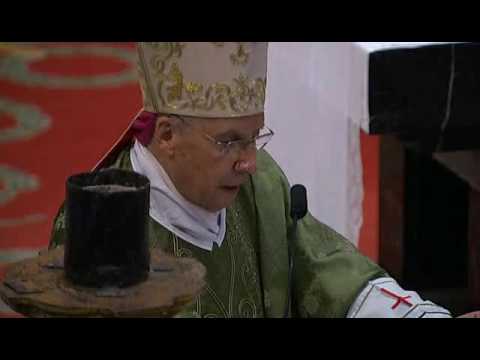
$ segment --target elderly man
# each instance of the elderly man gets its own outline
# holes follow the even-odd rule
[[[347,240],[308,214],[297,224],[295,241],[290,244],[294,267],[293,274],[289,281],[289,243],[292,239],[294,224],[290,216],[289,184],[281,170],[264,149],[274,133],[265,125],[263,111],[265,95],[267,43],[140,43],[138,47],[139,73],[145,107],[121,140],[99,166],[133,170],[147,176],[151,183],[150,223],[150,245],[179,256],[193,256],[207,267],[207,287],[203,294],[181,315],[200,317],[274,317],[291,316],[314,317],[450,317],[449,311],[419,297],[417,293],[404,291],[385,271],[358,252]],[[65,238],[64,215],[62,210],[56,219],[50,246],[61,244]]]

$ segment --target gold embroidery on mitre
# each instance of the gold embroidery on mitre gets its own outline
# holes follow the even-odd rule
[[[245,112],[250,106],[257,107],[262,106],[265,98],[265,81],[259,78],[255,80],[251,80],[242,74],[239,77],[233,80],[234,82],[233,93],[230,97],[230,105],[232,109],[236,112]]]
[[[246,65],[249,59],[249,53],[245,48],[244,44],[240,43],[239,43],[237,47],[237,51],[234,53],[230,55],[231,62],[235,65]]]
[[[137,71],[141,90],[143,99],[143,106],[145,110],[153,111],[157,111],[154,107],[154,101],[152,97],[153,93],[152,91],[149,91],[148,86],[148,82],[146,77],[146,73],[143,65],[141,56],[140,55],[137,59]]]
[[[167,86],[167,101],[170,103],[174,101],[180,100],[182,99],[183,81],[183,75],[179,68],[177,63],[174,62],[172,65],[170,70],[167,76],[167,82],[172,85]]]

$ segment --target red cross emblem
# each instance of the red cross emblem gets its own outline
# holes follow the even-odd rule
[[[391,307],[392,310],[396,308],[402,303],[403,303],[409,306],[410,307],[414,305],[406,299],[408,299],[412,296],[405,296],[403,297],[392,292],[387,289],[383,288],[380,288],[380,291],[389,295],[395,298],[396,299],[396,303]]]

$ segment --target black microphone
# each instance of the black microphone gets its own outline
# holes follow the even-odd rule
[[[303,185],[297,184],[292,187],[290,192],[291,204],[291,208],[290,215],[294,221],[301,219],[306,215],[307,211],[307,200],[306,189]]]
[[[308,210],[307,201],[306,189],[303,185],[297,184],[292,187],[290,191],[290,198],[291,204],[290,211],[290,215],[293,221],[293,225],[288,241],[288,248],[289,270],[288,274],[287,297],[285,308],[284,317],[288,317],[291,302],[292,298],[293,276],[293,259],[292,255],[293,249],[293,245],[296,241],[297,235],[297,221],[301,219],[306,215]]]

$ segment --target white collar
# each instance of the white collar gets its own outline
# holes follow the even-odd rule
[[[192,203],[184,198],[177,190],[166,172],[150,151],[135,139],[135,143],[130,152],[130,158],[132,165],[134,171],[148,177],[150,181],[150,216],[157,222],[184,240],[202,249],[211,251],[215,242],[220,247],[225,235],[226,225],[226,210],[224,209],[214,213],[208,211]]]

